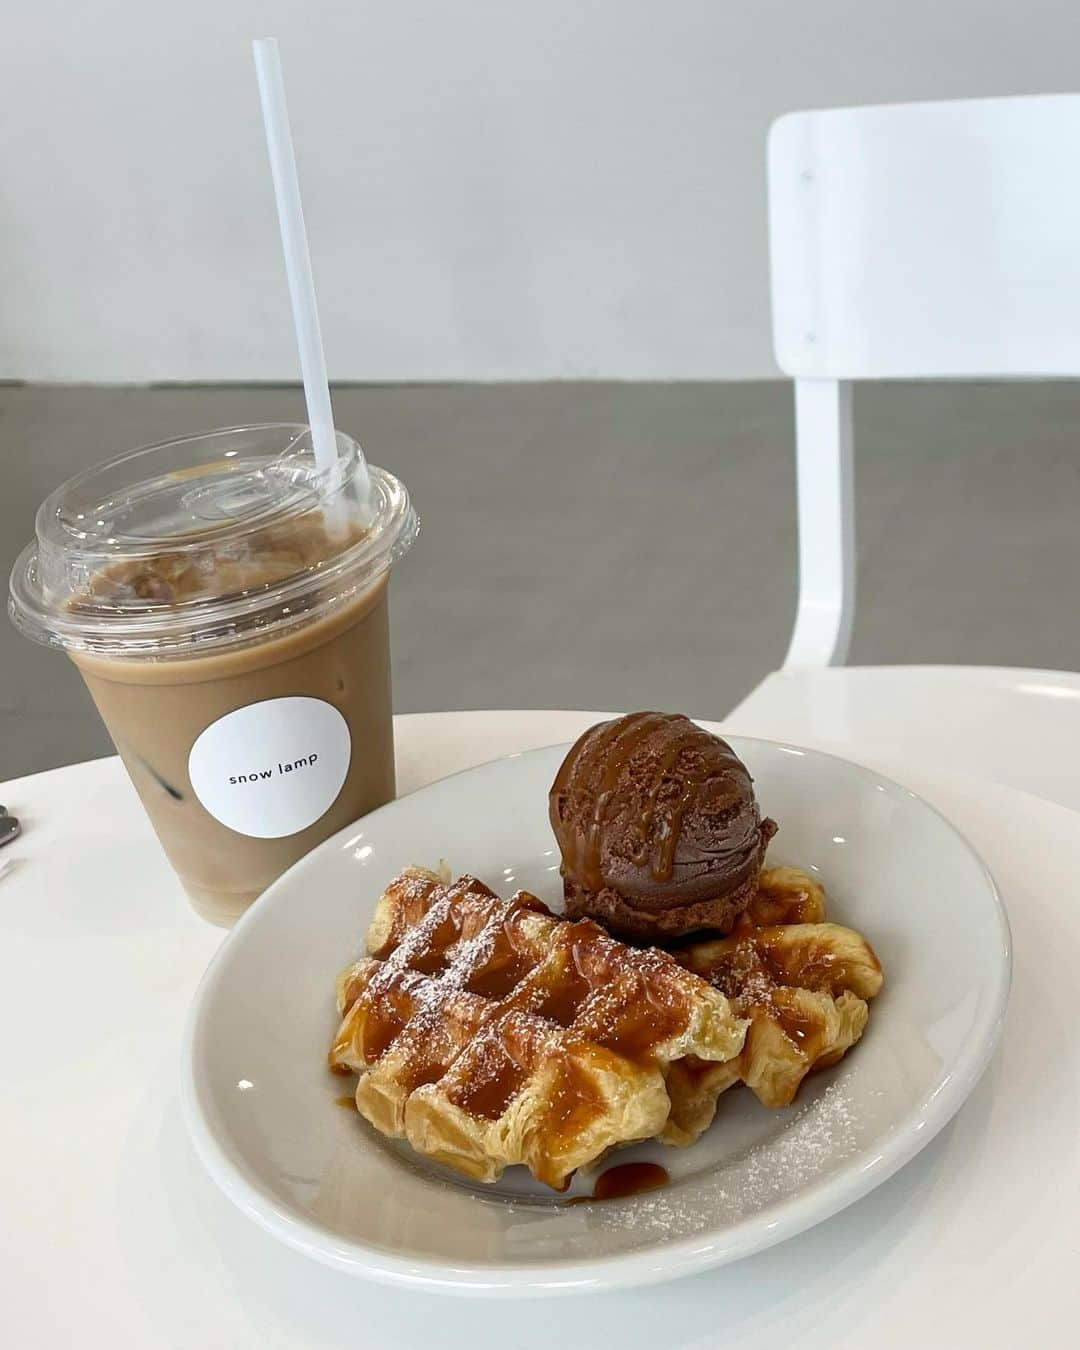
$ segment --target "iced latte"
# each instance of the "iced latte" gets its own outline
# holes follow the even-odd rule
[[[37,540],[19,559],[12,576],[12,616],[31,635],[66,649],[80,670],[163,846],[198,912],[215,922],[230,924],[273,879],[317,843],[394,795],[394,780],[387,594],[389,566],[415,538],[416,520],[405,489],[391,474],[365,466],[358,445],[339,435],[340,462],[331,472],[317,470],[305,427],[274,426],[228,430],[131,453],[72,480],[46,501],[38,515]]]

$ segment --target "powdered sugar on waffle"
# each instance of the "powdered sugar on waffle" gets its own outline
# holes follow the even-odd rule
[[[524,1162],[536,1178],[559,1190],[567,1177],[613,1145],[659,1134],[671,1110],[668,1073],[672,1061],[689,1055],[723,1062],[739,1052],[746,1028],[721,993],[658,950],[637,950],[617,942],[590,921],[572,923],[555,916],[535,897],[520,891],[507,902],[468,875],[445,888],[434,874],[411,871],[390,883],[373,917],[366,944],[369,953],[338,981],[343,1020],[330,1052],[330,1066],[363,1072],[356,1106],[379,1130],[409,1139],[413,1147],[479,1179],[494,1180],[505,1166]]]

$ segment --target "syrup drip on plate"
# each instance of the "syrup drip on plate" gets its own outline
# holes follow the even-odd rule
[[[594,1184],[592,1196],[577,1196],[566,1203],[573,1204],[589,1203],[594,1200],[606,1200],[624,1198],[666,1186],[670,1178],[666,1169],[658,1164],[647,1162],[632,1162],[616,1165],[607,1169],[598,1176]]]

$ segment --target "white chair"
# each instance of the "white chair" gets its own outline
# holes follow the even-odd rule
[[[786,662],[729,715],[730,728],[777,738],[834,741],[872,753],[897,751],[1003,782],[1080,809],[1080,674],[967,667],[845,667],[855,606],[855,545],[851,381],[938,377],[1024,378],[1080,375],[1080,94],[915,104],[796,113],[779,118],[769,133],[768,172],[774,342],[779,366],[795,380],[800,579],[797,616]]]

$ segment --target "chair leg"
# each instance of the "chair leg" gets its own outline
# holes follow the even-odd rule
[[[795,381],[795,402],[799,543],[799,594],[796,621],[783,668],[843,665],[848,655],[855,603],[855,555],[853,467],[852,391],[848,381],[806,379]]]

